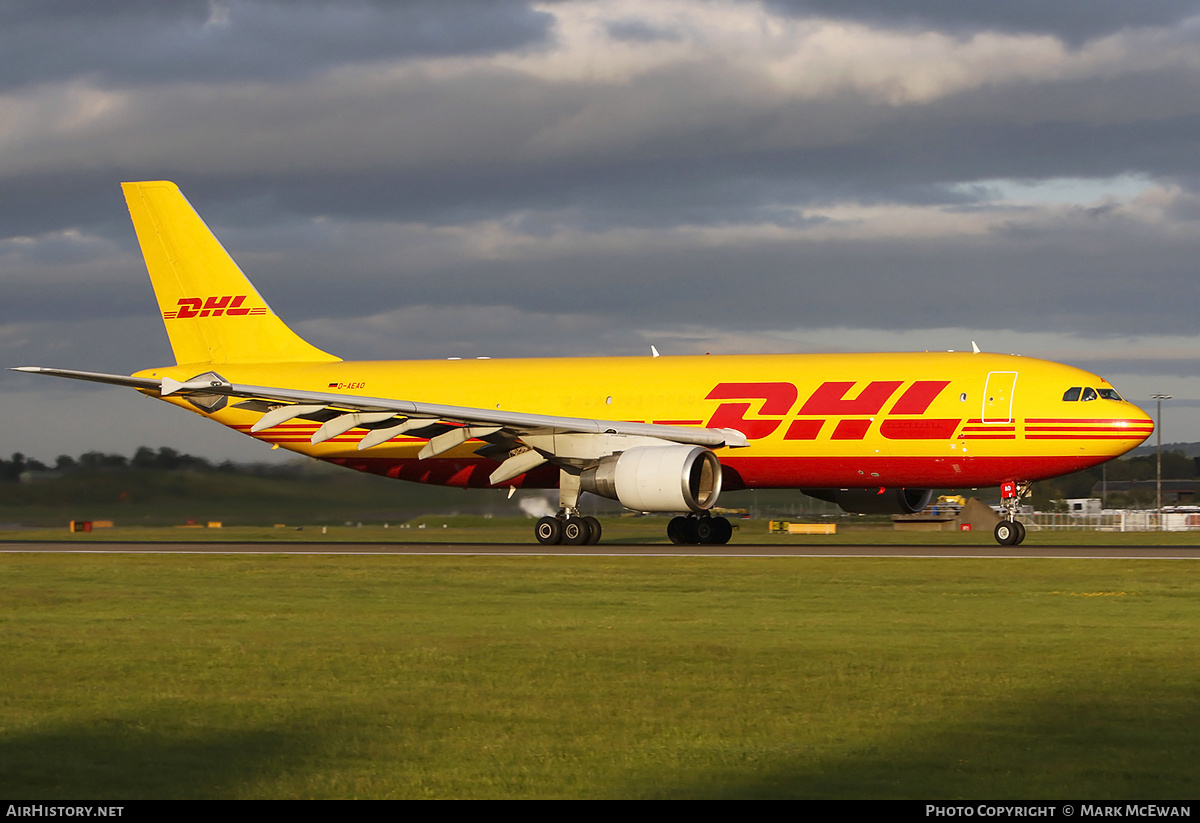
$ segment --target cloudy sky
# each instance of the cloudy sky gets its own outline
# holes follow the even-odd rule
[[[1200,440],[1200,378],[1197,265],[1200,260],[1200,3],[1175,0],[976,0],[862,0],[521,2],[517,0],[307,1],[7,0],[0,13],[0,363],[128,372],[172,361],[118,183],[125,180],[174,179],[279,314],[316,345],[346,358],[646,354],[653,343],[663,354],[954,349],[981,348],[1063,361],[1097,371],[1147,409],[1154,391],[1174,394],[1164,411],[1166,441]],[[128,391],[5,372],[0,377],[1,453],[20,451],[44,460],[93,448],[130,453],[141,443],[251,461],[265,456],[259,445]]]

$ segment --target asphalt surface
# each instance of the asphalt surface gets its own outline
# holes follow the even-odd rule
[[[1070,546],[1048,547],[1025,545],[1014,547],[967,545],[959,546],[935,545],[770,545],[732,544],[720,546],[628,545],[601,545],[583,547],[543,546],[534,544],[410,543],[364,543],[108,542],[91,543],[38,541],[20,542],[0,542],[0,553],[152,554],[317,555],[482,556],[633,557],[873,557],[944,558],[1069,558],[1092,559],[1200,559],[1200,547],[1161,546],[1109,547]]]

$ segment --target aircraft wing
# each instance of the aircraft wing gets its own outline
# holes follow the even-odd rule
[[[235,407],[264,413],[250,431],[259,432],[299,417],[324,421],[311,440],[315,445],[357,427],[369,430],[357,447],[365,450],[402,435],[429,439],[419,458],[433,457],[472,439],[485,439],[499,434],[498,454],[488,454],[503,463],[492,476],[492,483],[501,483],[548,461],[547,454],[567,461],[585,462],[616,452],[633,437],[715,448],[749,446],[745,434],[735,429],[720,429],[569,417],[418,402],[404,400],[232,383],[211,371],[182,382],[169,378],[146,378],[40,367],[19,367],[13,370],[131,387],[163,396],[180,395],[209,412],[226,407],[230,398],[242,400]],[[503,449],[504,444],[527,448]]]

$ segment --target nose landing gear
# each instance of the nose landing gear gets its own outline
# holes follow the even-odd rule
[[[996,525],[994,532],[994,536],[998,544],[1005,546],[1014,546],[1022,543],[1026,535],[1026,527],[1016,519],[1021,500],[1028,495],[1031,490],[1032,483],[1028,481],[1010,481],[1001,484],[1001,507],[1003,511],[1001,522]]]
[[[1026,530],[1024,526],[1020,521],[1012,520],[1003,520],[995,526],[994,535],[996,540],[1000,545],[1009,546],[1019,545],[1025,538]]]

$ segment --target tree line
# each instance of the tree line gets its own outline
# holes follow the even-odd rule
[[[25,472],[55,472],[61,474],[132,469],[172,471],[217,472],[248,474],[259,476],[293,476],[296,472],[295,467],[284,464],[243,464],[226,461],[215,463],[205,458],[180,452],[168,447],[152,448],[144,446],[138,448],[132,457],[90,450],[76,457],[59,454],[52,466],[18,452],[8,460],[0,459],[0,482],[17,483]]]
[[[52,466],[16,452],[7,460],[0,459],[0,483],[18,483],[24,473],[53,472],[62,475],[89,472],[106,472],[130,470],[184,471],[202,473],[224,473],[268,477],[296,477],[304,475],[313,462],[302,459],[288,463],[234,463],[230,461],[215,463],[205,458],[180,452],[168,447],[153,448],[142,446],[131,457],[94,451],[85,452],[77,457],[59,455]],[[1034,502],[1045,509],[1056,499],[1090,497],[1106,472],[1108,481],[1149,481],[1156,477],[1156,458],[1153,453],[1119,459],[1086,471],[1038,482],[1034,486]],[[1200,478],[1200,458],[1189,457],[1182,451],[1163,452],[1163,478],[1175,480]],[[1144,490],[1110,493],[1110,504],[1118,506],[1144,504],[1152,493]]]
[[[1154,453],[1117,459],[1085,471],[1036,482],[1033,491],[1033,502],[1039,509],[1051,510],[1053,501],[1075,498],[1100,497],[1102,479],[1114,484],[1123,481],[1141,482],[1154,481],[1157,473],[1157,461]],[[1189,457],[1182,451],[1171,450],[1162,453],[1162,479],[1167,480],[1192,480],[1200,478],[1200,458]],[[1120,491],[1108,489],[1106,504],[1115,508],[1144,506],[1153,504],[1155,497],[1153,488],[1142,487]]]

